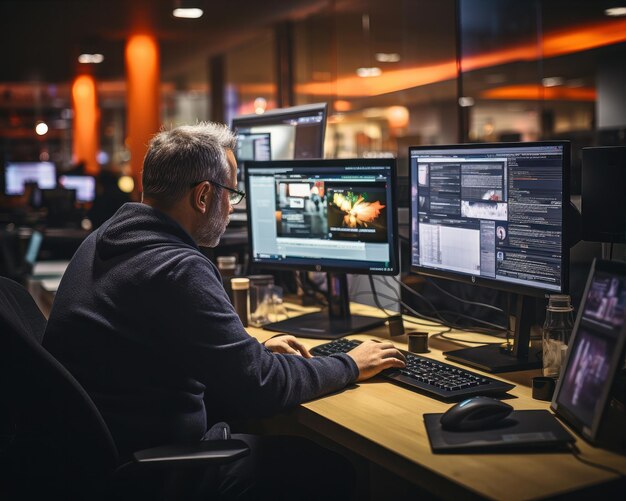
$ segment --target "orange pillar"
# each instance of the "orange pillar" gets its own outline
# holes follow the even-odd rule
[[[151,35],[132,35],[127,43],[125,53],[127,81],[127,126],[128,134],[127,143],[130,151],[131,161],[131,168],[138,192],[142,190],[140,183],[142,166],[148,143],[154,134],[158,132],[160,125],[160,119],[159,108],[160,104],[159,87],[160,80],[159,73],[159,53],[156,41]]]
[[[87,174],[96,175],[99,171],[99,167],[96,159],[98,148],[98,127],[99,111],[97,107],[95,82],[92,76],[88,75],[81,75],[74,80],[72,87],[72,94],[74,113],[73,136],[73,156],[75,162],[85,162],[85,169]]]

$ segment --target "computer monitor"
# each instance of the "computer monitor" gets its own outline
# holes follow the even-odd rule
[[[411,272],[496,288],[517,294],[514,334],[515,340],[512,349],[491,345],[445,353],[449,358],[495,372],[531,368],[540,366],[540,358],[529,351],[529,335],[528,315],[522,314],[529,297],[568,292],[569,252],[564,213],[569,204],[569,143],[561,141],[548,142],[471,144],[409,147],[411,186]]]
[[[311,104],[270,110],[260,115],[252,114],[235,117],[232,122],[232,127],[237,133],[239,137],[237,148],[237,154],[243,157],[237,157],[238,162],[250,160],[281,160],[322,158],[324,151],[324,142],[327,114],[327,103],[322,103]],[[247,147],[250,143],[256,141],[257,150]],[[269,134],[269,140],[267,144],[262,134]],[[269,148],[269,158],[259,158],[268,154]],[[250,158],[250,153],[254,154],[256,158]]]
[[[321,160],[261,161],[246,162],[245,168],[248,220],[248,236],[251,265],[261,268],[307,270],[328,272],[329,309],[327,313],[319,312],[271,324],[265,328],[307,337],[330,339],[383,324],[385,319],[354,315],[350,315],[346,273],[392,275],[398,274],[396,183],[395,159],[359,159]]]
[[[606,416],[610,410],[611,394],[620,371],[624,366],[624,353],[626,342],[626,263],[596,260],[592,265],[586,287],[573,331],[562,373],[558,381],[551,406],[557,415],[566,421],[577,432],[590,442],[597,443],[603,438],[608,438],[617,445],[623,445],[615,434],[612,438],[607,426]],[[623,417],[618,434],[623,437],[624,433]]]
[[[50,162],[12,162],[5,165],[5,195],[23,195],[25,184],[30,182],[36,183],[39,189],[51,189],[56,187],[56,172],[55,165]]]
[[[83,203],[88,202],[93,202],[95,198],[96,186],[96,182],[94,176],[78,175],[63,175],[59,177],[59,184],[66,189],[72,189],[76,190],[76,201]]]

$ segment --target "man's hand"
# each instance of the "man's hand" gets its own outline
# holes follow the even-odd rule
[[[291,335],[282,335],[268,340],[263,344],[271,351],[276,353],[300,355],[306,358],[312,358],[312,356],[306,347],[297,340],[297,338]]]
[[[387,368],[401,368],[405,367],[405,358],[402,353],[397,350],[391,342],[378,342],[369,340],[362,343],[347,353],[355,362],[359,370],[359,375],[357,381],[363,381],[372,377]]]

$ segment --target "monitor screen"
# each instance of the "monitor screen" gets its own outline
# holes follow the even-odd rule
[[[56,172],[55,165],[50,162],[18,162],[14,163],[8,163],[5,167],[5,195],[20,195],[24,194],[24,187],[26,183],[32,182],[37,184],[38,188],[43,189],[56,188]]]
[[[95,199],[96,185],[95,178],[91,176],[75,175],[64,175],[59,177],[59,184],[66,189],[72,189],[76,190],[76,200],[79,202],[91,202]]]
[[[564,206],[569,203],[569,142],[542,142],[531,143],[467,144],[443,146],[422,146],[409,148],[411,187],[411,268],[414,272],[489,286],[504,290],[538,296],[548,293],[566,292],[568,287],[569,250],[564,233]]]
[[[346,160],[307,160],[250,162],[246,163],[246,185],[251,263],[264,267],[285,267],[309,270],[392,275],[398,271],[395,165],[395,159],[350,159]]]
[[[622,263],[598,261],[592,267],[570,343],[566,362],[551,407],[575,427],[574,428],[588,438],[594,439],[598,430],[599,422],[606,403],[616,370],[622,367],[626,310],[626,266]]]
[[[265,160],[261,158],[256,158],[256,154],[266,155],[268,146],[270,151],[268,160],[311,159],[323,157],[324,138],[326,123],[327,107],[326,103],[321,103],[270,110],[260,115],[245,115],[233,118],[232,127],[240,137],[237,147],[237,153],[243,153],[247,158],[238,158],[238,162],[248,160],[251,152],[255,154],[255,160]],[[270,134],[269,144],[265,143],[260,134]],[[245,146],[251,142],[258,141],[255,149]]]

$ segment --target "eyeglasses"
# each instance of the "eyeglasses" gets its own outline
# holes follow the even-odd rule
[[[214,185],[224,189],[228,191],[229,201],[231,205],[236,205],[240,203],[246,196],[244,192],[231,188],[211,180],[206,180],[190,184],[192,188],[206,181]]]

